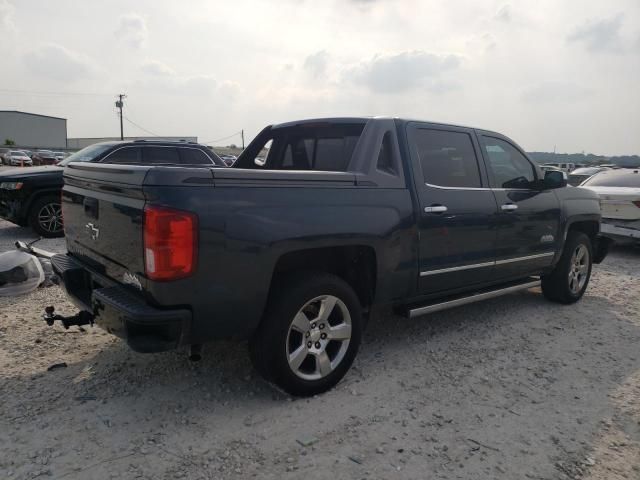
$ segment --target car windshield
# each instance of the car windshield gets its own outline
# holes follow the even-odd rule
[[[61,166],[65,166],[71,162],[83,162],[90,161],[94,159],[101,154],[115,145],[113,144],[95,144],[87,147],[79,151],[74,153],[58,164]]]
[[[625,187],[640,188],[640,170],[620,169],[620,170],[600,172],[583,183],[582,186],[594,186],[617,187]]]
[[[25,153],[20,151],[11,151],[11,155],[14,156],[25,156]]]

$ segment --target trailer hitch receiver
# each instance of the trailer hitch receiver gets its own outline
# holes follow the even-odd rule
[[[45,312],[43,315],[43,319],[47,324],[49,326],[53,326],[55,321],[58,320],[61,322],[65,329],[67,329],[71,326],[78,326],[89,325],[93,326],[94,322],[94,316],[92,313],[85,311],[80,311],[75,315],[66,317],[61,315],[55,314],[55,306],[49,306],[45,308]]]

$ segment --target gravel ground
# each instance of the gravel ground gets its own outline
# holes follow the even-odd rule
[[[55,304],[61,313],[74,311],[58,287],[41,289],[20,298],[0,298],[0,470],[2,478],[127,479],[361,478],[454,479],[640,479],[640,249],[617,247],[595,271],[586,297],[574,306],[561,306],[544,301],[538,289],[410,320],[383,311],[373,316],[354,367],[336,389],[312,399],[292,399],[263,382],[251,368],[244,344],[219,343],[206,346],[202,363],[190,364],[184,352],[144,355],[130,352],[122,342],[95,328],[49,328],[39,319],[44,305]],[[10,247],[16,238],[33,238],[29,231],[0,222],[0,252]],[[42,241],[42,248],[63,251],[63,240]],[[68,367],[47,371],[48,367],[63,361]]]

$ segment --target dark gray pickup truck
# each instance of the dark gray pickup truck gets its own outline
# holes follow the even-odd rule
[[[563,172],[542,172],[512,140],[497,133],[472,128],[391,118],[340,118],[302,121],[270,126],[262,131],[231,168],[209,168],[71,163],[65,168],[62,202],[68,254],[54,256],[51,263],[82,313],[65,324],[94,322],[125,340],[136,351],[153,352],[189,345],[195,358],[202,343],[221,338],[248,339],[254,366],[268,379],[294,395],[312,395],[330,388],[346,374],[356,354],[366,320],[374,306],[385,304],[410,317],[538,286],[548,299],[566,304],[578,301],[586,290],[593,264],[604,259],[607,244],[599,238],[600,212],[598,197],[588,190],[567,187]]]

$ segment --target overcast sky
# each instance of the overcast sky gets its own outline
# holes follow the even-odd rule
[[[114,106],[115,94],[126,93],[125,116],[134,123],[159,135],[195,135],[203,142],[225,137],[244,128],[249,140],[266,124],[308,117],[366,115],[401,116],[495,129],[512,137],[528,151],[589,152],[600,154],[640,154],[640,0],[441,1],[419,0],[236,0],[232,1],[106,0],[101,1],[43,0],[0,0],[0,109],[14,109],[68,118],[68,136],[114,136],[120,132]],[[143,130],[126,121],[124,135],[146,135]],[[217,143],[240,143],[238,136]]]

